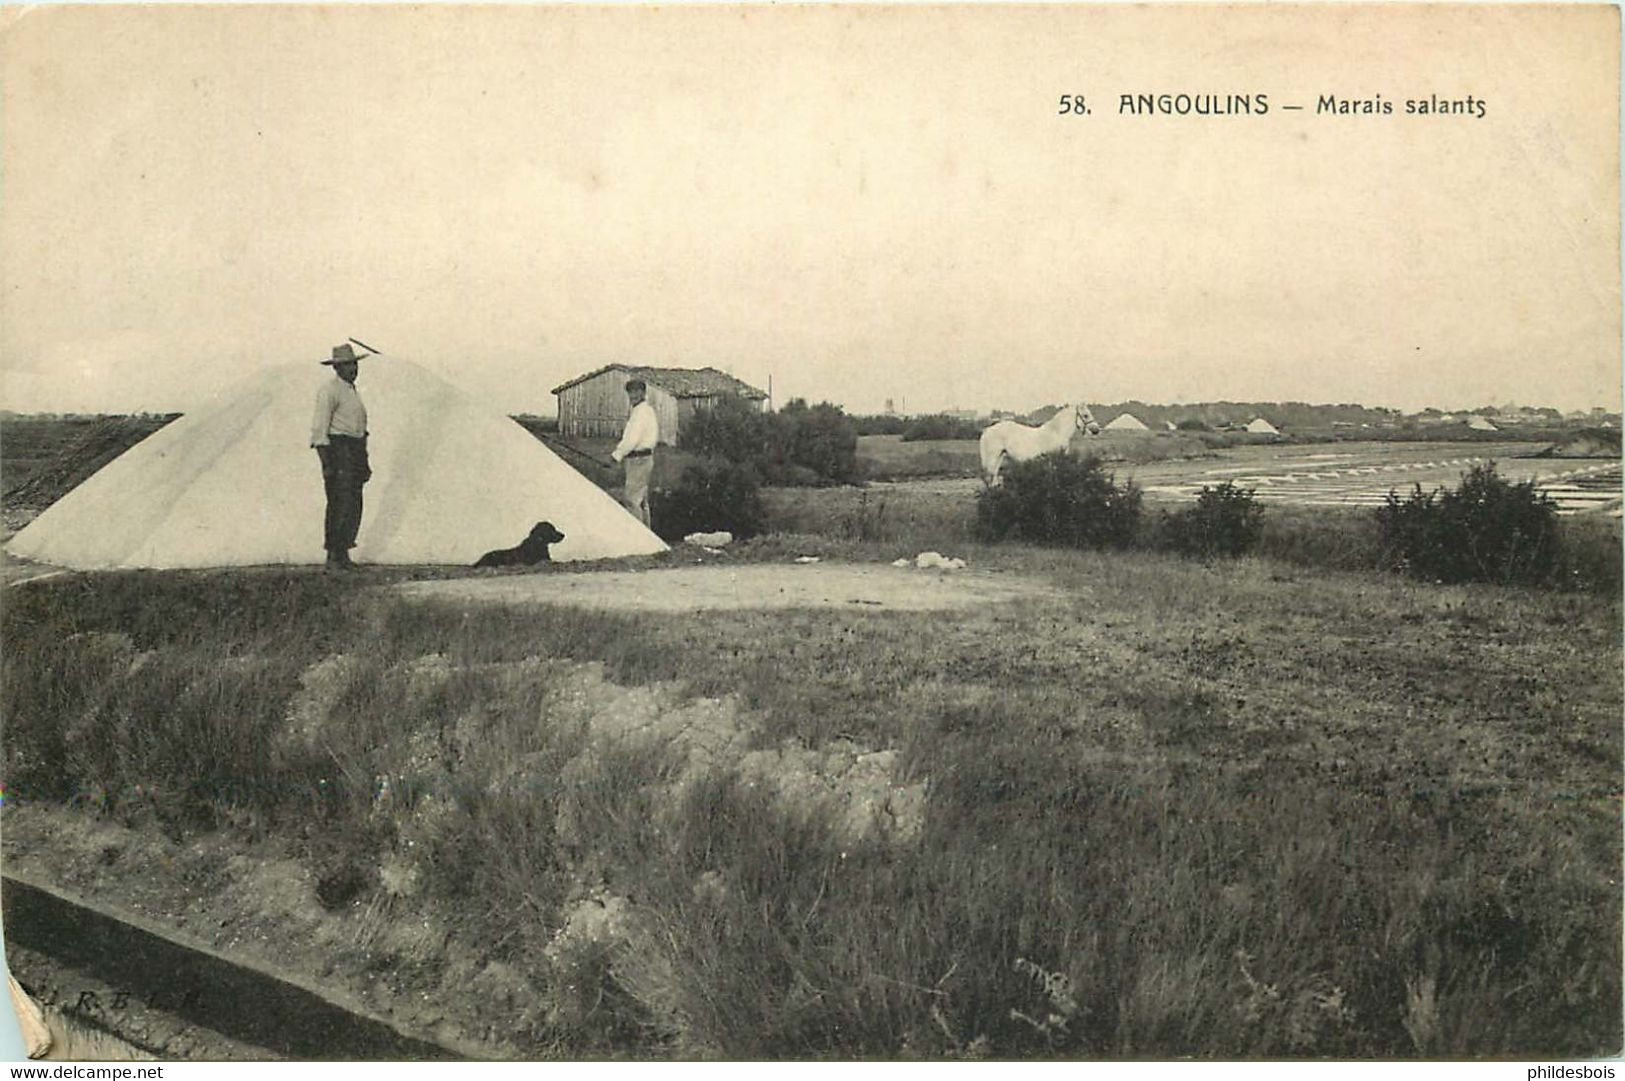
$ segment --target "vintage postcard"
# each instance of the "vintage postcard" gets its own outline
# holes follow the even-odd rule
[[[22,1056],[190,1061],[1109,1061],[1530,1062],[1529,1079],[1592,1076],[1621,1051],[1621,569],[1620,10],[1606,4],[1217,4],[1194,5],[49,5],[0,9],[0,760],[4,935]]]

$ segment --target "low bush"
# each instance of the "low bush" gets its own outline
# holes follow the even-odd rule
[[[803,399],[792,399],[778,414],[770,414],[775,460],[791,466],[800,466],[812,470],[821,478],[839,483],[852,483],[860,478],[856,457],[857,437],[856,430],[841,408],[828,402],[809,406]]]
[[[1515,483],[1500,477],[1493,462],[1472,467],[1456,489],[1424,493],[1419,485],[1403,500],[1392,490],[1376,513],[1384,562],[1391,567],[1431,580],[1450,583],[1476,581],[1510,584],[1535,584],[1551,582],[1561,574],[1562,554],[1556,503],[1538,489],[1533,480]]]
[[[1096,458],[1076,458],[1061,449],[1021,463],[1009,463],[1003,471],[1001,484],[985,488],[977,497],[977,531],[986,540],[1019,539],[1038,544],[1071,547],[1128,547],[1134,541],[1140,522],[1141,492],[1131,481],[1120,487]]]
[[[1166,525],[1165,541],[1176,552],[1208,558],[1216,556],[1233,557],[1253,551],[1258,545],[1263,533],[1264,509],[1252,490],[1238,487],[1227,481],[1217,486],[1202,486],[1194,505],[1170,515]]]
[[[793,399],[779,413],[764,413],[743,399],[724,396],[707,409],[696,411],[678,436],[681,449],[706,457],[722,459],[750,469],[760,482],[796,486],[854,482],[860,478],[856,427],[839,407],[825,402],[810,406],[802,399]]]
[[[739,538],[754,536],[764,530],[765,514],[756,477],[749,467],[725,462],[712,465],[697,465],[686,468],[676,488],[651,492],[651,517],[655,532],[667,541],[674,541],[694,532],[729,531]]]
[[[696,410],[680,429],[677,446],[695,454],[740,463],[760,463],[768,460],[770,447],[769,416],[744,399],[731,396],[721,396],[707,408]]]

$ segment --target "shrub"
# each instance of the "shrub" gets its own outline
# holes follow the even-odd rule
[[[655,532],[667,541],[675,541],[692,532],[727,531],[742,539],[762,532],[765,514],[755,475],[750,468],[732,463],[720,463],[715,465],[697,465],[686,468],[676,488],[651,492],[651,516]]]
[[[800,485],[828,482],[845,483],[859,479],[856,427],[839,407],[825,402],[811,407],[802,399],[791,400],[780,413],[762,413],[746,400],[724,395],[706,409],[697,411],[680,432],[679,448],[702,456],[721,459],[751,469],[759,480],[777,484]]]
[[[1560,569],[1562,554],[1555,502],[1538,490],[1532,480],[1514,484],[1498,475],[1493,462],[1471,468],[1455,491],[1422,492],[1419,484],[1405,500],[1390,490],[1383,506],[1376,511],[1384,563],[1418,576],[1444,582],[1476,581],[1530,584],[1551,581]]]
[[[1006,464],[1001,485],[985,488],[977,498],[977,530],[986,540],[1020,539],[1040,544],[1073,547],[1127,547],[1134,539],[1140,518],[1141,492],[1131,481],[1120,487],[1095,458],[1076,458],[1061,449],[1022,463]]]
[[[1231,481],[1215,486],[1202,486],[1195,505],[1171,515],[1168,524],[1168,544],[1177,552],[1205,557],[1221,556],[1232,557],[1247,553],[1257,547],[1263,532],[1264,509],[1256,498],[1253,490],[1236,487]]]
[[[780,413],[772,415],[777,462],[810,468],[822,478],[840,483],[852,482],[860,478],[856,457],[857,437],[856,429],[840,407],[827,402],[809,406],[801,399],[792,399]]]
[[[916,418],[910,421],[902,431],[902,441],[906,442],[930,440],[972,440],[980,438],[982,427],[977,422],[944,415],[931,415]]]
[[[697,409],[681,428],[678,441],[679,448],[703,456],[723,459],[731,462],[757,464],[765,462],[769,456],[770,438],[770,417],[745,399],[730,394],[717,398],[708,408]]]

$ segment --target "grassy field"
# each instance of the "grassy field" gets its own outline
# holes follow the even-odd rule
[[[141,414],[124,416],[50,417],[15,417],[6,419],[0,438],[0,483],[3,487],[5,510],[25,508],[38,511],[128,448],[166,424],[174,416]]]
[[[762,492],[770,524],[776,533],[805,539],[802,545],[809,552],[848,556],[860,548],[872,558],[911,557],[927,549],[978,561],[996,557],[1001,548],[978,540],[975,529],[976,486],[951,481],[869,485],[865,488],[769,489]],[[1258,552],[1262,557],[1307,570],[1375,571],[1382,562],[1375,516],[1369,508],[1272,505],[1268,506]],[[1608,597],[1618,596],[1622,585],[1619,520],[1591,514],[1559,522],[1568,555],[1570,587]],[[1180,504],[1150,504],[1143,515],[1141,548],[1150,547],[1160,520]]]
[[[1363,510],[1271,506],[1259,557],[1208,564],[1148,552],[1088,553],[980,543],[973,534],[974,486],[951,481],[765,492],[773,532],[707,561],[788,564],[797,556],[885,563],[929,548],[970,560],[972,572],[1048,585],[1045,599],[919,614],[863,609],[643,614],[406,600],[391,582],[463,571],[375,568],[353,578],[297,569],[65,575],[8,588],[0,617],[7,856],[50,815],[85,824],[84,878],[127,895],[172,885],[221,950],[259,939],[360,996],[387,994],[498,1054],[769,1057],[1591,1057],[1621,1050],[1621,625],[1617,521],[1570,519],[1562,527],[1588,559],[1589,587],[1564,592],[1432,585],[1374,572],[1374,520]],[[679,551],[628,563],[650,572],[697,558]]]
[[[508,972],[512,994],[478,1011],[515,1041],[509,1053],[831,1057],[1256,1056],[1589,1056],[1620,1049],[1620,614],[1614,599],[1419,584],[1253,559],[1211,567],[1149,555],[1007,549],[974,549],[980,569],[1052,582],[1056,600],[935,615],[837,611],[656,616],[409,603],[378,589],[392,571],[357,580],[291,571],[78,575],[13,590],[3,612],[7,806],[52,806],[301,865],[338,920],[430,926],[443,938],[431,957],[338,949],[333,964],[384,972],[403,994],[466,997],[470,972]],[[826,798],[833,762],[886,762],[894,799],[867,829]],[[731,558],[781,561],[808,547],[856,560],[891,556],[887,542],[810,535],[767,538]]]
[[[878,479],[903,479],[926,476],[974,477],[981,474],[977,440],[920,440],[905,442],[897,435],[859,436],[857,455],[866,476]]]

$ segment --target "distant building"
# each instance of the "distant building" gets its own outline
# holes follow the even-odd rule
[[[1280,431],[1265,418],[1256,418],[1246,425],[1245,431],[1254,434],[1262,434],[1279,435]]]
[[[614,364],[600,368],[552,388],[558,402],[559,434],[568,437],[619,437],[630,410],[623,384],[634,376],[645,380],[648,400],[657,412],[662,443],[675,443],[685,422],[699,410],[708,408],[720,397],[737,396],[765,411],[767,394],[713,367],[697,369],[662,368]]]
[[[1148,431],[1147,426],[1131,413],[1125,412],[1116,417],[1110,422],[1104,426],[1104,430],[1117,431]]]
[[[1472,430],[1493,432],[1499,430],[1497,426],[1484,416],[1478,415],[1473,415],[1466,418],[1466,426]]]

